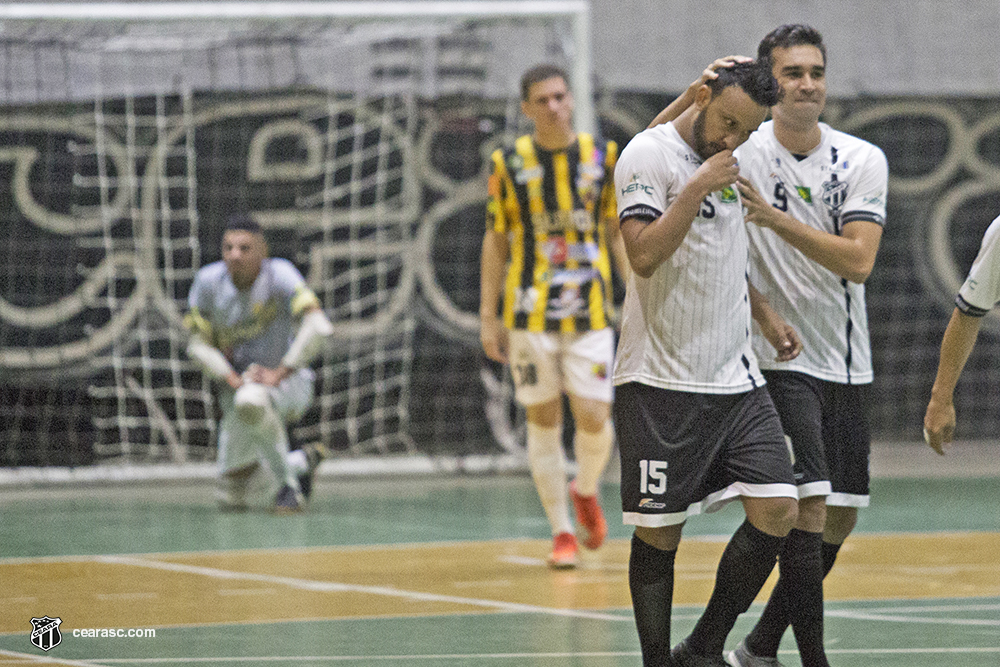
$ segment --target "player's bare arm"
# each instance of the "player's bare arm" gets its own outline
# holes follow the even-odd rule
[[[630,266],[640,277],[647,278],[665,261],[671,257],[683,241],[700,210],[703,200],[711,193],[731,185],[735,182],[739,172],[733,152],[727,149],[719,152],[709,158],[699,167],[664,213],[659,218],[648,224],[635,218],[626,218],[621,225],[622,236]]]
[[[718,77],[717,71],[721,68],[727,68],[738,62],[751,62],[752,58],[746,56],[732,55],[714,60],[702,73],[700,77],[690,84],[684,92],[676,98],[655,117],[646,129],[674,120],[686,109],[694,103],[697,91],[701,86]]]
[[[509,242],[505,236],[491,229],[486,232],[483,240],[481,260],[481,290],[480,307],[481,343],[486,354],[490,359],[502,363],[508,363],[508,333],[497,313],[497,309],[507,268],[506,264],[509,251]]]
[[[610,252],[615,267],[623,281],[627,281],[628,275],[631,270],[629,266],[629,262],[622,237],[620,221],[616,216],[604,218],[605,237],[605,241]]]
[[[953,441],[956,419],[956,413],[953,400],[954,391],[960,376],[975,344],[983,318],[966,315],[956,308],[953,312],[942,341],[938,370],[924,418],[925,439],[930,447],[940,455],[945,455],[947,445]]]
[[[873,269],[882,234],[882,227],[876,223],[860,220],[849,222],[843,226],[840,235],[826,233],[803,223],[787,213],[772,206],[748,179],[740,176],[738,185],[746,212],[745,219],[749,222],[775,231],[782,239],[825,268],[848,280],[859,284],[865,281]]]
[[[774,309],[764,295],[759,292],[752,284],[748,284],[752,318],[759,324],[762,333],[776,351],[775,361],[786,362],[796,358],[802,351],[803,345],[795,329],[784,320]]]

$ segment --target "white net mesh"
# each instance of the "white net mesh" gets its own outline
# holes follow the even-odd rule
[[[565,65],[582,53],[573,33],[580,3],[533,3],[571,6],[552,13],[508,19],[464,15],[388,18],[315,17],[141,20],[5,20],[0,35],[0,188],[3,212],[0,369],[6,379],[0,416],[0,466],[210,462],[214,458],[216,408],[211,387],[186,357],[180,319],[193,276],[200,266],[220,258],[221,225],[232,211],[249,210],[264,227],[274,255],[290,258],[306,275],[336,327],[335,340],[318,365],[317,402],[292,433],[299,440],[321,440],[346,457],[426,454],[430,457],[493,456],[515,450],[509,389],[478,351],[478,243],[481,233],[486,156],[503,136],[517,131],[516,77],[529,65],[548,60]]]

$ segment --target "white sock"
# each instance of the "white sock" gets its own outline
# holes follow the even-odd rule
[[[573,532],[568,509],[568,494],[566,462],[562,447],[562,428],[544,428],[530,422],[527,425],[527,449],[530,467],[537,491],[554,535],[564,532]]]
[[[613,429],[609,419],[600,431],[593,433],[576,429],[574,436],[574,450],[577,466],[577,475],[575,479],[576,492],[584,496],[593,496],[598,493],[600,480],[609,460],[612,449],[613,439]]]
[[[297,449],[289,452],[286,458],[286,461],[293,475],[297,477],[304,474],[308,471],[308,462],[305,453],[302,449]]]

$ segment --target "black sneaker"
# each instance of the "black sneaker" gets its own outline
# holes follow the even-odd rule
[[[288,485],[284,485],[277,494],[274,507],[274,511],[279,514],[289,514],[301,512],[303,500],[301,494]]]
[[[784,667],[775,657],[759,656],[752,654],[746,645],[746,641],[744,638],[734,650],[729,653],[728,658],[731,664],[735,667]]]
[[[307,465],[307,471],[298,477],[300,488],[303,496],[305,500],[309,500],[316,471],[323,460],[327,458],[330,454],[329,450],[322,444],[318,442],[314,442],[305,445],[301,448],[306,457]]]
[[[717,656],[705,656],[693,653],[687,646],[686,640],[683,640],[672,649],[670,654],[674,667],[732,667],[723,658],[721,654]]]

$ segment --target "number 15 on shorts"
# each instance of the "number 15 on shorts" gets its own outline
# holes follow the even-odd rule
[[[649,460],[639,460],[640,470],[640,493],[645,494],[662,494],[666,492],[667,488],[667,479],[666,470],[668,466],[667,461]]]

